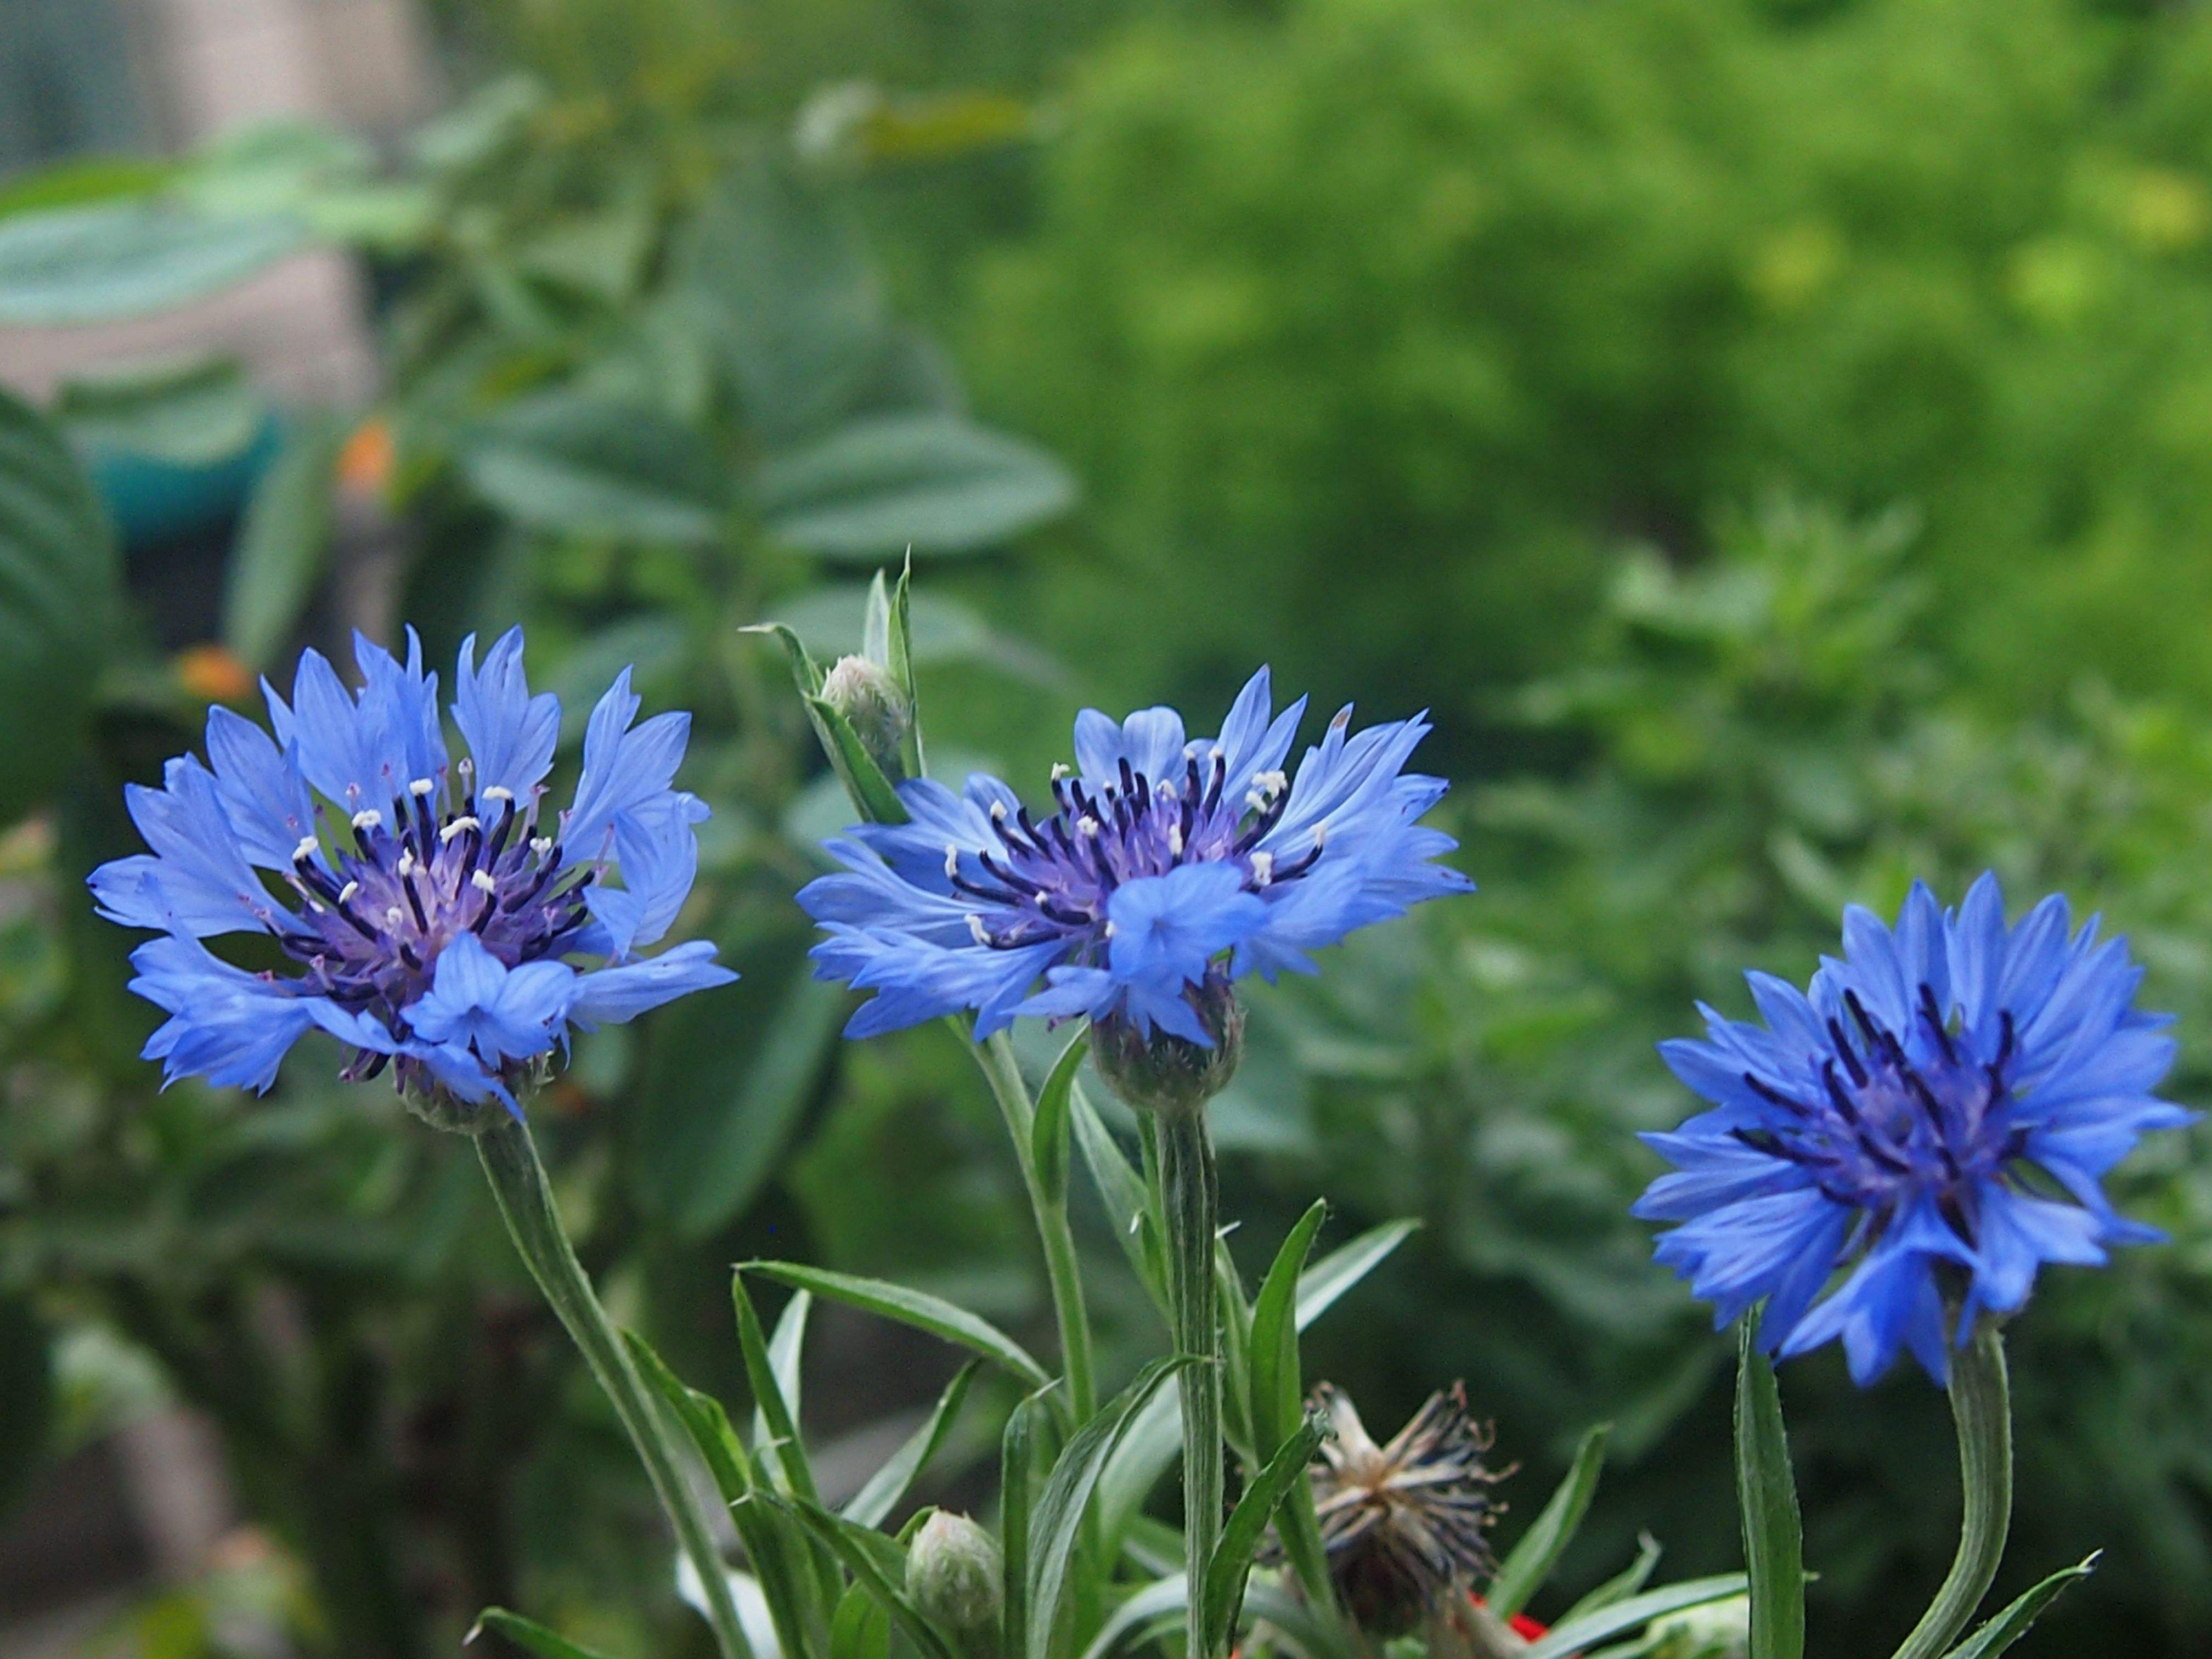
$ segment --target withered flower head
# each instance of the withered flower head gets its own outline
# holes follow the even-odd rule
[[[1492,1472],[1482,1462],[1493,1435],[1469,1418],[1462,1383],[1433,1395],[1388,1443],[1380,1447],[1369,1436],[1351,1401],[1332,1384],[1316,1389],[1313,1401],[1334,1429],[1309,1473],[1329,1570],[1340,1600],[1361,1628],[1375,1635],[1400,1635],[1467,1591],[1496,1565],[1485,1536],[1500,1508],[1489,1489],[1511,1470]]]

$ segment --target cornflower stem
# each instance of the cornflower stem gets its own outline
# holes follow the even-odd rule
[[[655,1410],[629,1353],[603,1309],[575,1255],[527,1126],[519,1116],[495,1111],[493,1121],[474,1136],[478,1155],[507,1230],[536,1282],[579,1350],[628,1432],[684,1554],[698,1574],[721,1659],[753,1659],[718,1548],[693,1488],[685,1478],[668,1428]]]
[[[1042,1245],[1058,1330],[1070,1409],[1076,1425],[1087,1422],[1097,1409],[1091,1333],[1076,1252],[1064,1196],[1054,1197],[1039,1176],[1039,1150],[1033,1146],[1034,1108],[1008,1036],[1003,1030],[980,1042],[969,1036],[969,1042],[997,1101],[1014,1145]]]
[[[1202,1587],[1219,1537],[1224,1508],[1221,1342],[1217,1310],[1215,1243],[1218,1231],[1218,1181],[1214,1154],[1202,1107],[1195,1105],[1157,1115],[1160,1196],[1168,1247],[1170,1306],[1176,1351],[1198,1358],[1178,1379],[1183,1437],[1183,1518],[1188,1584]],[[1206,1648],[1202,1595],[1189,1595],[1187,1651],[1191,1659],[1221,1659]]]
[[[1968,1623],[1995,1578],[2008,1535],[2012,1503],[2012,1445],[2008,1375],[2001,1334],[1995,1322],[1985,1320],[1952,1363],[1949,1394],[1959,1438],[1964,1498],[1961,1538],[1954,1562],[1927,1611],[1895,1654],[1895,1659],[1933,1659],[1947,1651]]]

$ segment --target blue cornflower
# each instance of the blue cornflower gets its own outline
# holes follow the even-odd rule
[[[1147,1039],[1155,1031],[1210,1047],[1194,994],[1246,974],[1314,970],[1307,952],[1427,898],[1472,888],[1465,876],[1432,861],[1456,843],[1417,822],[1446,790],[1443,781],[1401,770],[1430,725],[1420,716],[1351,733],[1347,707],[1290,776],[1282,770],[1306,701],[1273,715],[1268,672],[1263,668],[1244,686],[1218,738],[1187,741],[1182,717],[1165,707],[1139,711],[1121,724],[1091,709],[1074,724],[1075,769],[1054,768],[1052,811],[1038,819],[1005,782],[976,774],[960,794],[927,779],[898,786],[910,823],[860,825],[827,846],[847,870],[814,880],[799,897],[830,936],[814,950],[820,975],[877,992],[847,1028],[857,1038],[970,1009],[984,1037],[1024,1014],[1125,1021]]]
[[[405,663],[356,635],[357,694],[312,649],[301,659],[289,704],[264,684],[274,736],[226,708],[210,710],[206,764],[189,754],[167,762],[163,788],[128,787],[129,810],[152,850],[105,864],[89,878],[102,916],[163,934],[135,951],[133,989],[170,1015],[144,1049],[167,1073],[265,1091],[291,1044],[318,1027],[354,1048],[348,1079],[392,1070],[404,1091],[515,1105],[514,1085],[575,1026],[589,1029],[733,978],[705,942],[682,945],[651,960],[633,954],[665,933],[693,884],[704,804],[671,786],[688,741],[689,715],[666,712],[631,727],[640,704],[623,671],[590,716],[574,804],[550,824],[540,820],[561,721],[558,699],[527,690],[519,628],[501,637],[477,665],[473,635],[459,651],[453,718],[471,753],[450,763],[436,695],[411,629]],[[239,933],[269,935],[298,970],[251,972],[215,957],[200,940]]]
[[[1661,1045],[1668,1066],[1715,1109],[1645,1140],[1675,1164],[1634,1206],[1639,1217],[1682,1224],[1661,1236],[1656,1255],[1713,1304],[1722,1326],[1766,1298],[1759,1339],[1769,1352],[1794,1356],[1840,1336],[1856,1382],[1870,1383],[1908,1346],[1936,1381],[1946,1381],[1950,1344],[1964,1345],[1981,1314],[2010,1315],[2023,1306],[2042,1263],[2103,1264],[2112,1245],[2156,1241],[2157,1231],[2118,1216],[2100,1183],[2147,1130],[2183,1126],[2197,1115],[2153,1095],[2175,1053],[2165,1017],[2131,1006],[2142,975],[2120,937],[2100,944],[2094,916],[2071,935],[2066,899],[2053,895],[2008,928],[1998,881],[1985,873],[1954,912],[1916,884],[1893,930],[1860,906],[1845,911],[1843,960],[1825,957],[1807,993],[1764,973],[1747,976],[1764,1026],[1729,1021],[1701,1005],[1708,1037]],[[1815,1303],[1840,1268],[1843,1282]]]

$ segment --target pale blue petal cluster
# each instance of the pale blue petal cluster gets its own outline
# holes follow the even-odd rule
[[[1954,911],[1916,884],[1893,928],[1859,906],[1845,912],[1843,959],[1826,958],[1807,992],[1762,973],[1747,976],[1763,1025],[1733,1022],[1703,1006],[1708,1036],[1661,1046],[1669,1067],[1715,1108],[1647,1140],[1675,1165],[1636,1205],[1638,1216],[1678,1224],[1661,1237],[1656,1251],[1727,1323],[1765,1299],[1760,1339],[1770,1352],[1790,1356],[1840,1339],[1856,1381],[1870,1383],[1908,1348],[1939,1383],[1980,1316],[2016,1313],[2045,1262],[2102,1265],[2111,1246],[2155,1240],[2155,1231],[2118,1215],[2100,1182],[2146,1131],[2184,1126],[2196,1115],[2154,1094],[2173,1058],[2167,1018],[2133,1007],[2142,974],[2119,937],[2100,943],[2096,917],[2073,931],[2065,898],[2053,895],[2008,927],[1998,881],[1984,874]]]
[[[1054,769],[1052,810],[1035,817],[1006,783],[978,774],[958,793],[926,779],[900,785],[908,823],[859,825],[827,847],[845,869],[812,882],[799,896],[829,935],[814,951],[820,975],[875,993],[848,1028],[860,1037],[969,1010],[984,1037],[1022,1015],[1123,1019],[1203,1045],[1209,1041],[1193,998],[1207,980],[1313,969],[1310,952],[1425,899],[1472,888],[1465,876],[1436,861],[1456,843],[1419,821],[1446,790],[1443,781],[1403,770],[1429,724],[1421,716],[1352,732],[1346,708],[1289,775],[1285,771],[1305,700],[1275,714],[1264,667],[1243,688],[1218,737],[1188,740],[1182,716],[1166,707],[1141,710],[1121,723],[1087,709],[1074,725],[1075,768]]]
[[[665,713],[633,726],[640,706],[625,669],[592,714],[574,805],[546,824],[540,806],[561,725],[558,699],[528,690],[519,628],[501,637],[477,663],[473,636],[461,647],[452,716],[470,752],[450,759],[436,692],[411,629],[405,661],[356,635],[357,690],[312,649],[301,657],[289,702],[264,683],[273,735],[224,708],[210,711],[206,764],[188,754],[168,762],[162,788],[129,787],[128,807],[151,851],[106,864],[89,878],[104,917],[162,934],[134,951],[134,989],[170,1015],[146,1047],[168,1074],[265,1091],[290,1045],[311,1029],[329,1032],[356,1050],[349,1078],[393,1069],[403,1084],[516,1105],[512,1086],[522,1069],[565,1041],[569,1028],[626,1020],[674,997],[732,980],[707,944],[683,945],[649,960],[634,954],[663,938],[691,889],[704,805],[672,785],[689,738],[689,715]],[[270,935],[299,971],[252,973],[216,957],[200,940],[234,933]]]

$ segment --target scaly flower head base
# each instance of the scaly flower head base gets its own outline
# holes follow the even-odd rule
[[[632,729],[638,706],[625,671],[592,713],[575,803],[554,817],[542,805],[561,721],[557,698],[528,692],[518,629],[476,664],[473,637],[461,648],[453,718],[472,752],[449,763],[436,692],[411,631],[406,662],[356,637],[362,689],[350,694],[319,653],[303,655],[289,702],[264,686],[275,737],[222,707],[210,711],[207,765],[190,755],[169,762],[162,790],[130,789],[130,810],[153,851],[104,865],[90,879],[104,917],[164,934],[134,952],[134,988],[170,1014],[145,1051],[179,1074],[265,1090],[293,1042],[318,1027],[353,1048],[349,1080],[392,1072],[404,1097],[433,1120],[463,1127],[489,1099],[514,1108],[516,1086],[541,1067],[571,1026],[623,1020],[669,998],[729,980],[707,945],[687,945],[647,961],[633,953],[664,935],[691,887],[702,803],[671,786],[688,736],[688,715],[660,714]],[[249,973],[213,955],[200,940],[234,933],[267,934],[299,971]]]
[[[1264,668],[1244,687],[1218,738],[1187,741],[1182,718],[1168,708],[1142,710],[1120,723],[1089,709],[1075,723],[1076,767],[1054,769],[1050,809],[1037,816],[1003,782],[978,774],[960,794],[927,779],[898,786],[908,823],[860,825],[828,846],[846,870],[811,883],[799,899],[830,936],[815,951],[821,974],[878,994],[856,1013],[848,1032],[861,1037],[969,1009],[986,1037],[1023,1014],[1127,1023],[1144,1040],[1159,1031],[1203,1048],[1213,1044],[1198,994],[1211,979],[1312,970],[1310,951],[1428,898],[1470,888],[1464,876],[1434,861],[1455,843],[1418,821],[1445,791],[1443,781],[1402,770],[1429,725],[1420,717],[1352,732],[1346,708],[1290,775],[1284,771],[1304,700],[1274,715]]]
[[[1844,959],[1826,958],[1806,994],[1765,974],[1748,976],[1764,1026],[1729,1021],[1706,1008],[1707,1039],[1662,1045],[1671,1069],[1714,1107],[1673,1133],[1644,1137],[1678,1168],[1656,1180],[1636,1207],[1639,1216],[1680,1224],[1661,1237],[1656,1254],[1714,1305],[1720,1325],[1766,1301],[1760,1339],[1769,1352],[1790,1355],[1840,1339],[1857,1382],[1869,1383],[1907,1346],[1940,1383],[1979,1316],[2017,1312],[2043,1263],[2103,1264],[2110,1247],[2159,1237],[2116,1213],[2100,1183],[2145,1131],[2185,1124],[2195,1115],[2153,1095],[2174,1053],[2165,1018],[2132,1007],[2141,975],[2119,938],[2100,943],[2096,919],[2071,933],[2066,901],[2054,896],[2009,927],[1996,878],[1984,875],[1954,912],[1916,884],[1893,929],[1857,906],[1845,913]],[[1840,1268],[1849,1274],[1820,1301]]]

